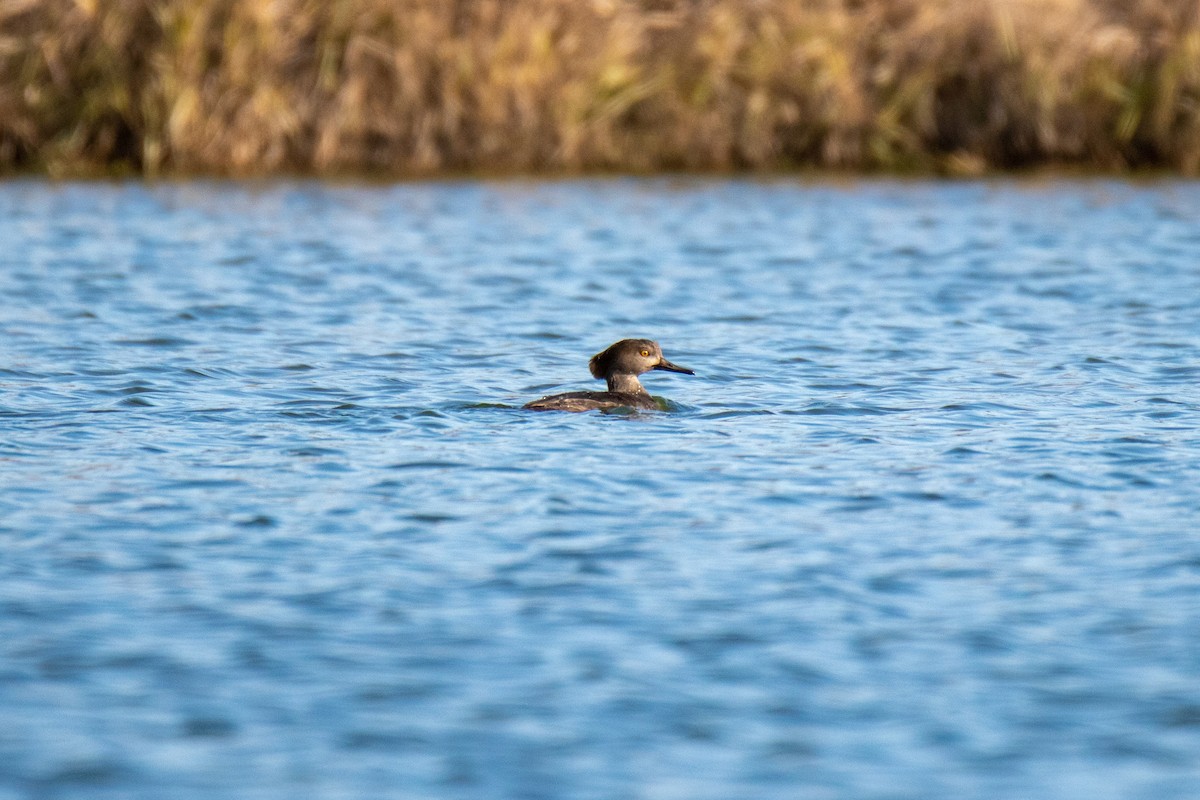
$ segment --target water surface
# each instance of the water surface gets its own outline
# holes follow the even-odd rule
[[[738,180],[603,180],[369,185],[0,183],[0,798],[774,798],[1194,798],[1200,782],[1200,184],[1184,182],[761,182]],[[673,404],[671,413],[569,414],[523,412],[519,404],[549,392],[591,388],[587,357],[623,336],[649,336],[698,376],[652,373],[645,384]]]

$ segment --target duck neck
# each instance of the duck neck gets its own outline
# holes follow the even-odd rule
[[[628,373],[614,373],[606,376],[607,387],[609,392],[617,392],[648,396],[648,393],[639,381],[636,375]]]

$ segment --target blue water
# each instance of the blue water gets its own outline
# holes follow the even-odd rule
[[[138,184],[5,182],[0,194],[0,799],[356,798],[790,798],[1198,798],[1200,780],[1200,183],[1169,181],[846,182],[618,179],[563,182],[461,182],[379,186],[298,182]],[[631,414],[535,413],[519,405],[549,392],[593,387],[586,359],[625,336],[649,336],[697,376],[653,372],[644,382],[672,411]]]

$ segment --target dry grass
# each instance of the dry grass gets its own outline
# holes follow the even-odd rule
[[[1200,2],[1194,0],[671,0],[3,0],[0,4],[0,171],[262,174],[280,172],[410,175],[471,171],[707,170],[812,168],[969,172],[1050,164],[1109,170],[1162,168],[1193,174],[1200,170]]]

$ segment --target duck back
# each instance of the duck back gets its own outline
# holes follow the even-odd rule
[[[658,409],[659,405],[650,395],[625,392],[602,392],[580,391],[547,396],[528,403],[522,407],[529,410],[581,411],[614,409],[624,407],[639,409]]]

